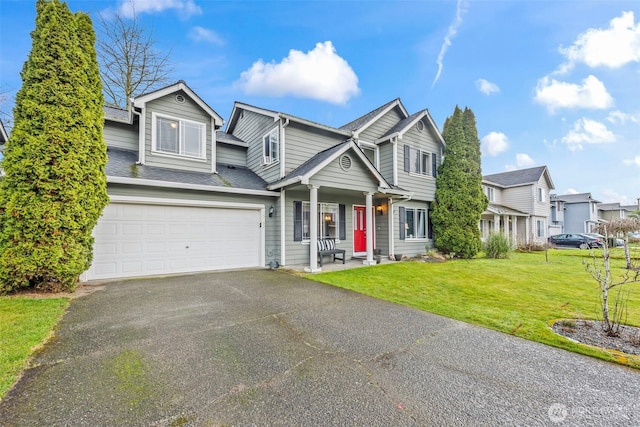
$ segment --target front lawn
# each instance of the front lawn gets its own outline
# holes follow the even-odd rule
[[[582,261],[590,252],[577,250],[549,250],[549,263],[545,261],[545,253],[513,253],[510,259],[501,260],[481,258],[434,263],[411,261],[380,265],[373,268],[361,268],[306,276],[311,279],[382,299],[485,327],[572,351],[640,368],[640,356],[629,356],[576,343],[554,333],[549,326],[555,319],[599,319],[599,285],[585,270]],[[627,324],[640,327],[640,283],[625,285],[621,288],[629,291]],[[616,252],[612,262],[614,274],[618,276],[624,272],[621,253]],[[615,297],[616,289],[610,294]]]
[[[63,315],[69,303],[67,298],[48,298],[38,299],[26,297],[0,297],[0,400],[12,385],[26,365],[29,357],[45,340],[49,336],[55,325]]]

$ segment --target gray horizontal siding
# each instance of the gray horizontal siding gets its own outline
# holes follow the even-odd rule
[[[327,187],[343,189],[363,192],[364,191],[375,192],[378,187],[378,183],[370,172],[356,156],[351,150],[347,154],[351,160],[351,168],[344,171],[340,165],[341,156],[333,161],[310,179],[310,183],[321,187]]]
[[[248,143],[248,147],[246,155],[246,165],[254,172],[267,182],[271,182],[277,180],[280,176],[278,164],[269,165],[267,166],[263,165],[263,137],[272,130],[280,125],[278,121],[274,121],[273,117],[266,116],[250,111],[245,110],[242,113],[235,126],[232,134],[238,138]]]
[[[380,159],[379,163],[380,167],[380,171],[383,176],[389,183],[393,184],[393,156],[394,144],[387,142],[380,145],[379,146]]]
[[[147,103],[145,113],[145,164],[152,166],[156,166],[168,168],[204,172],[212,172],[211,161],[212,156],[211,149],[212,134],[211,123],[211,117],[184,93],[180,91],[152,101]],[[176,118],[194,121],[206,125],[206,160],[194,159],[164,154],[156,154],[152,152],[152,113],[154,112]],[[181,93],[186,99],[184,103],[180,103],[175,100],[176,93]]]
[[[442,161],[441,150],[441,143],[435,139],[433,134],[425,130],[421,132],[413,127],[403,135],[403,137],[398,143],[398,186],[405,189],[412,191],[415,199],[431,201],[435,199],[435,178],[430,174],[426,176],[415,175],[404,171],[404,146],[408,145],[413,148],[425,151],[431,154],[436,153],[439,165]]]
[[[429,203],[414,201],[409,201],[405,202],[397,202],[393,204],[393,210],[394,248],[394,253],[410,256],[410,257],[426,253],[428,247],[433,247],[433,239],[411,239],[399,240],[400,223],[399,210],[400,207],[411,208],[422,208],[427,209],[427,217],[432,213],[429,210]]]
[[[130,150],[138,151],[139,147],[139,139],[138,126],[127,124],[107,121],[105,123],[103,132],[105,141],[108,147],[115,147]]]
[[[319,152],[344,142],[347,138],[342,135],[338,135],[300,125],[296,123],[292,123],[285,128],[285,143],[286,147],[285,172],[288,173],[301,165]]]
[[[401,120],[405,118],[397,106],[390,111],[385,114],[372,124],[363,132],[359,136],[359,138],[365,141],[372,142],[381,137]]]
[[[218,143],[216,147],[216,159],[217,163],[221,163],[235,165],[246,166],[247,160],[247,148],[240,147],[224,144]]]

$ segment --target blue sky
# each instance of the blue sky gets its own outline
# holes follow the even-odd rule
[[[174,80],[182,79],[226,120],[235,100],[291,114],[332,126],[340,126],[399,96],[410,114],[427,107],[440,129],[456,105],[472,108],[476,116],[478,133],[482,141],[482,166],[484,175],[547,164],[558,194],[589,191],[598,201],[634,204],[640,195],[640,1],[517,0],[449,1],[264,1],[144,0],[69,1],[70,10],[87,12],[97,22],[97,14],[117,10],[126,15],[133,4],[143,27],[153,31],[157,49],[169,52],[175,67]],[[0,92],[5,93],[4,111],[11,111],[13,96],[21,84],[19,73],[31,47],[30,32],[34,29],[35,1],[0,0]]]

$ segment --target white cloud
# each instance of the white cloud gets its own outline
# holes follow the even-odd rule
[[[509,146],[509,142],[508,138],[504,133],[492,131],[481,139],[481,146],[483,154],[487,154],[491,156],[495,156],[507,150]]]
[[[306,53],[296,50],[290,50],[289,55],[279,63],[265,63],[261,60],[256,61],[249,70],[242,72],[240,78],[235,84],[241,88],[245,93],[272,96],[280,96],[291,95],[303,98],[312,98],[338,104],[345,104],[351,97],[359,95],[358,78],[353,70],[345,60],[337,54],[331,40],[323,43],[317,43],[314,49]]]
[[[188,37],[197,42],[206,42],[218,45],[224,45],[224,41],[222,39],[218,34],[213,31],[199,26],[194,26],[189,32]]]
[[[620,111],[614,111],[609,113],[607,120],[612,123],[619,123],[624,125],[628,122],[640,124],[640,113],[636,114],[630,114],[624,113]]]
[[[118,10],[123,16],[131,18],[136,14],[143,13],[148,13],[150,14],[162,12],[166,10],[175,9],[183,18],[187,18],[193,15],[198,15],[202,14],[201,8],[195,4],[194,0],[120,0]]]
[[[539,80],[536,89],[535,101],[546,106],[550,113],[554,113],[557,109],[564,108],[577,108],[600,109],[610,108],[614,104],[613,99],[606,89],[603,83],[593,75],[590,75],[583,80],[581,85],[563,82],[545,77]]]
[[[583,63],[592,68],[602,66],[613,68],[617,68],[631,62],[640,62],[640,23],[634,24],[634,12],[623,12],[621,16],[611,20],[608,29],[600,29],[592,28],[579,35],[576,41],[568,48],[559,48],[560,52],[567,58],[568,62],[560,66],[559,73],[567,72],[577,63]]]
[[[486,95],[489,95],[493,93],[499,93],[500,91],[499,87],[494,83],[482,78],[476,80],[475,85],[478,90]]]
[[[524,168],[532,166],[536,163],[535,162],[528,154],[522,153],[517,153],[516,156],[516,166],[519,168]]]
[[[605,203],[619,203],[622,205],[637,205],[637,199],[620,194],[613,190],[609,189],[605,189],[602,193],[601,201]]]
[[[586,118],[582,118],[575,122],[573,129],[566,135],[562,138],[562,142],[568,145],[569,149],[572,151],[578,151],[583,149],[583,144],[593,144],[612,143],[616,141],[615,135],[602,123],[592,120]]]
[[[623,160],[623,164],[627,166],[636,166],[640,167],[640,155],[636,155],[636,156],[630,159],[625,159]]]
[[[578,190],[571,188],[570,188],[566,190],[565,194],[579,194],[580,192]]]
[[[452,43],[452,39],[456,36],[457,32],[463,21],[462,16],[466,11],[465,7],[468,6],[464,0],[458,0],[456,8],[456,16],[449,26],[442,45],[436,62],[438,66],[437,72],[431,87],[433,88],[439,79],[443,69],[443,62],[445,54]]]

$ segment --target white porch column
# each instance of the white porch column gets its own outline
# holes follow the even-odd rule
[[[528,217],[525,222],[525,243],[530,243],[530,238],[529,240],[530,232],[530,220]]]
[[[318,272],[322,269],[318,268],[317,250],[318,230],[318,186],[309,185],[308,187],[310,191],[310,211],[309,228],[310,226],[309,235],[310,235],[309,272]]]
[[[493,232],[496,234],[499,234],[500,232],[500,216],[496,214],[494,216],[494,228]]]
[[[366,197],[366,212],[365,216],[366,220],[366,245],[367,255],[366,260],[362,261],[364,265],[374,265],[375,263],[373,256],[373,248],[374,244],[373,239],[373,219],[372,215],[373,209],[373,202],[372,204],[373,193],[365,193]]]
[[[517,231],[517,216],[513,216],[513,223],[512,221],[513,229],[513,243],[514,247],[517,247],[517,236],[518,238]]]
[[[510,224],[509,222],[510,216],[506,215],[503,216],[504,224],[504,235],[507,241],[508,240],[509,240],[510,233],[510,229],[509,228]]]

